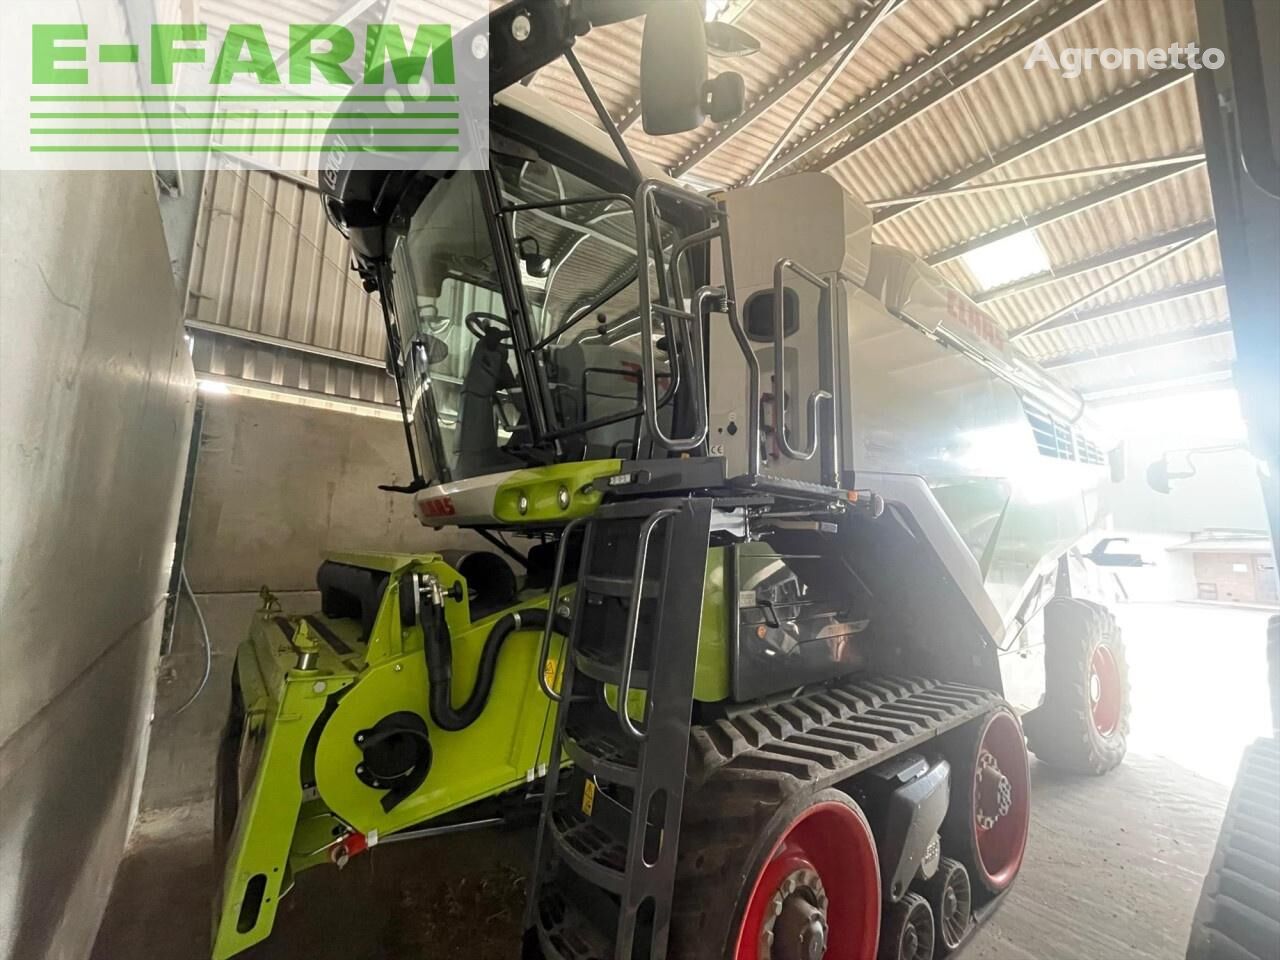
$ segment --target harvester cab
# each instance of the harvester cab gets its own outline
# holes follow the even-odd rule
[[[527,0],[502,7],[460,44],[488,74],[493,103],[487,118],[484,170],[361,170],[351,137],[333,139],[320,176],[330,219],[349,237],[355,267],[381,302],[413,476],[403,487],[424,526],[469,528],[489,540],[492,552],[331,555],[319,569],[320,611],[289,618],[268,594],[239,652],[219,768],[218,814],[224,876],[215,916],[215,960],[230,957],[266,936],[296,873],[424,832],[466,828],[538,804],[538,840],[525,919],[525,955],[553,960],[607,960],[926,957],[960,947],[998,904],[1019,870],[1029,823],[1028,760],[1020,714],[1041,757],[1098,773],[1120,761],[1127,727],[1123,651],[1106,609],[1079,599],[1081,541],[1096,524],[1109,444],[1089,422],[1079,398],[1015,353],[986,314],[913,254],[872,243],[872,213],[825,174],[802,174],[703,196],[634,158],[571,48],[584,31],[644,13],[642,116],[647,133],[676,133],[741,111],[742,79],[724,72],[709,82],[700,3],[633,0]],[[538,99],[517,82],[559,56],[569,60],[603,131]]]

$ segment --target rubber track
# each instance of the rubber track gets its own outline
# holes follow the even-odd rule
[[[692,727],[680,852],[669,960],[700,960],[720,953],[738,896],[743,894],[756,840],[775,812],[790,799],[840,783],[902,753],[920,747],[1003,704],[998,693],[973,687],[930,680],[875,677],[849,680],[735,711],[731,716]],[[548,891],[541,910],[542,942],[548,956],[568,960],[607,957],[607,942],[572,907],[573,899]]]
[[[947,732],[984,715],[1004,703],[995,692],[926,680],[878,678],[847,681],[771,705],[764,705],[692,731],[690,781],[686,794],[669,960],[721,960],[726,943],[734,936],[736,917],[759,859],[769,852],[760,847],[772,819],[788,804],[844,781],[906,751],[922,748]]]
[[[789,780],[817,789],[830,786],[981,715],[1002,702],[997,693],[972,687],[929,680],[875,677],[820,688],[793,698],[755,707],[691,730],[689,794],[745,779]]]
[[[1272,960],[1280,955],[1280,805],[1280,739],[1264,738],[1247,747],[1230,800],[1216,849],[1193,922],[1187,960]]]

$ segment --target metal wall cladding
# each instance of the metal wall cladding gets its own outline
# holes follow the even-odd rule
[[[193,260],[186,318],[381,360],[385,351],[385,333],[378,300],[367,294],[353,269],[347,240],[326,219],[320,194],[279,175],[260,171],[224,170],[214,173],[207,182]]]
[[[336,400],[378,404],[395,411],[398,402],[394,381],[381,365],[367,365],[314,355],[280,346],[252,342],[203,330],[191,331],[193,363],[199,374],[242,381],[251,386],[284,388],[285,393],[300,391]]]
[[[198,371],[348,398],[395,403],[394,387],[382,367],[387,342],[378,299],[366,293],[351,264],[348,242],[326,219],[320,194],[284,176],[268,172],[230,169],[210,173],[207,179],[192,266],[185,318],[198,324],[194,357]],[[255,334],[298,344],[298,349],[237,338],[237,334],[251,339]],[[302,352],[311,346],[345,355],[319,357]],[[208,333],[210,327],[226,328],[227,336]]]

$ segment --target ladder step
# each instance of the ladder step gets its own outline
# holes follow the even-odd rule
[[[598,928],[580,907],[578,897],[569,898],[556,886],[546,885],[539,898],[536,927],[539,944],[546,960],[613,960],[614,952],[610,934]]]
[[[634,581],[631,577],[619,576],[588,575],[580,578],[579,587],[590,593],[606,596],[629,599],[634,588]],[[658,584],[654,581],[646,578],[640,595],[645,599],[658,597]]]
[[[564,748],[574,765],[589,775],[621,786],[634,787],[638,777],[638,748],[635,742],[624,736],[619,727],[615,714],[594,700],[591,707],[573,709],[566,722]]]
[[[615,685],[619,685],[621,670],[617,664],[608,662],[589,652],[575,649],[574,654],[575,669],[589,678],[602,683]],[[648,671],[637,668],[632,671],[631,690],[647,690],[649,680]]]
[[[555,852],[562,862],[582,878],[599,888],[614,893],[621,893],[625,885],[626,853],[625,836],[626,822],[622,823],[623,836],[620,838],[604,824],[604,806],[614,803],[592,784],[594,810],[591,816],[583,812],[581,800],[584,794],[574,790],[556,807],[551,820],[551,835]]]

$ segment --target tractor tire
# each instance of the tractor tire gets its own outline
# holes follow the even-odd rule
[[[846,960],[876,960],[881,918],[880,876],[874,836],[862,810],[848,795],[836,789],[810,790],[792,781],[789,790],[780,779],[744,780],[715,797],[691,797],[682,834],[669,957],[673,960],[751,960],[769,956],[778,937],[803,938],[799,955],[833,956]]]
[[[1099,604],[1075,598],[1054,598],[1045,608],[1045,658],[1046,690],[1043,703],[1025,718],[1029,747],[1038,758],[1048,764],[1078,774],[1099,776],[1117,767],[1126,755],[1129,726],[1130,698],[1126,657],[1120,631],[1111,612]]]

